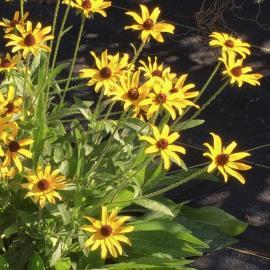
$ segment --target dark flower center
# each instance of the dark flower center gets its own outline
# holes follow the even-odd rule
[[[25,36],[24,40],[24,44],[29,47],[34,45],[36,42],[35,38],[33,34],[29,33],[29,34]]]
[[[233,48],[234,47],[234,43],[230,38],[228,41],[227,39],[225,43],[226,47]]]
[[[37,184],[38,189],[42,191],[44,191],[48,189],[50,185],[49,181],[45,179],[41,179],[43,180],[40,180]]]
[[[16,20],[12,20],[10,23],[11,28],[12,27],[15,27],[19,22]]]
[[[216,156],[216,161],[217,165],[222,166],[226,165],[228,163],[229,159],[229,155],[225,154],[218,154],[220,155]]]
[[[103,225],[100,229],[100,233],[102,236],[107,237],[111,235],[112,234],[112,230],[111,226],[107,225]]]
[[[90,9],[91,7],[92,6],[90,1],[88,0],[84,0],[82,3],[82,7],[85,9]]]
[[[154,25],[153,20],[152,19],[148,19],[144,21],[146,22],[143,23],[143,28],[146,30],[151,30]]]
[[[165,103],[167,99],[167,96],[165,94],[161,93],[157,95],[156,98],[156,102],[159,104]]]
[[[152,72],[152,76],[162,77],[162,71],[157,69],[158,70],[155,70]]]
[[[105,79],[107,79],[111,77],[112,73],[111,69],[109,67],[105,67],[101,69],[100,72],[100,76]]]
[[[128,98],[132,100],[137,100],[139,97],[139,93],[137,89],[135,88],[133,88],[129,90],[127,94]]]
[[[160,139],[159,142],[158,140],[156,144],[158,148],[162,149],[166,149],[168,145],[168,141],[165,139]]]
[[[6,114],[7,113],[12,113],[14,111],[14,107],[15,107],[13,102],[9,103],[4,107],[6,108],[7,108]]]
[[[239,67],[233,67],[235,68],[231,69],[231,73],[236,77],[240,77],[242,74],[242,66],[237,66]]]
[[[177,93],[178,92],[177,88],[174,88],[170,90],[170,93]]]
[[[16,141],[11,141],[8,146],[10,151],[13,152],[17,152],[20,148],[20,144]]]
[[[0,66],[3,68],[8,68],[11,64],[11,62],[7,59],[3,59],[1,62]]]

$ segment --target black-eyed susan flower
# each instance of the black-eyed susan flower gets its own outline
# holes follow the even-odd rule
[[[123,226],[125,222],[131,218],[128,216],[122,216],[118,217],[118,208],[113,209],[112,212],[108,215],[107,207],[103,206],[102,209],[101,220],[98,220],[92,217],[86,216],[85,217],[89,222],[90,220],[91,225],[85,225],[80,228],[92,234],[90,238],[85,242],[85,247],[91,247],[91,251],[101,248],[101,258],[104,259],[107,257],[108,253],[113,257],[117,257],[123,253],[122,243],[127,243],[125,244],[131,245],[130,241],[124,234],[134,231],[134,226]]]
[[[242,41],[241,39],[232,37],[232,36],[225,33],[214,32],[210,35],[211,41],[210,39],[209,45],[215,47],[221,47],[222,51],[224,52],[241,55],[242,58],[246,58],[246,55],[250,55],[251,53],[249,49],[250,48],[250,44]]]
[[[234,55],[223,52],[222,57],[218,59],[223,62],[225,66],[226,70],[225,69],[222,73],[230,77],[230,83],[232,84],[237,83],[240,88],[242,86],[244,82],[248,83],[254,86],[259,85],[260,85],[259,79],[260,79],[264,76],[258,73],[249,73],[252,72],[252,68],[249,66],[244,66],[243,63],[243,59],[236,59]]]
[[[16,97],[15,94],[15,87],[11,85],[10,85],[8,89],[8,94],[7,92],[6,98],[0,91],[0,115],[3,116],[8,116],[8,117],[21,111],[22,109],[22,97]]]
[[[49,52],[50,48],[46,45],[46,41],[53,39],[53,35],[50,35],[51,29],[51,25],[43,28],[39,21],[34,29],[31,21],[27,21],[25,27],[16,24],[16,28],[19,32],[15,34],[6,34],[4,37],[10,40],[5,46],[13,46],[12,51],[14,53],[18,51],[22,51],[23,58],[26,58],[29,53],[32,53],[36,57],[41,51],[45,51]]]
[[[252,167],[246,164],[238,161],[251,155],[247,152],[240,152],[232,153],[237,145],[236,141],[231,142],[227,147],[223,147],[222,144],[221,138],[217,135],[213,133],[209,133],[212,135],[214,141],[213,146],[207,143],[203,144],[210,150],[202,155],[209,157],[212,161],[207,170],[208,173],[212,172],[213,170],[217,168],[224,178],[224,181],[227,182],[229,174],[237,179],[243,184],[245,183],[245,179],[241,174],[236,171],[238,170],[243,171],[251,169]]]
[[[31,197],[34,202],[39,204],[40,208],[44,207],[47,200],[50,204],[55,204],[57,199],[61,200],[62,199],[60,195],[56,190],[64,190],[67,186],[66,180],[65,176],[59,175],[61,170],[57,169],[52,171],[50,165],[47,165],[43,171],[41,167],[38,167],[36,173],[32,172],[28,172],[27,177],[28,183],[21,184],[21,187],[28,190],[27,195],[26,193],[25,198]]]
[[[107,16],[106,12],[103,10],[111,6],[111,1],[97,0],[63,0],[63,3],[71,6],[72,7],[77,9],[84,14],[84,16],[88,18],[94,14],[94,13],[98,13],[105,17]]]
[[[0,27],[1,25],[4,29],[5,34],[6,33],[10,33],[14,31],[15,31],[17,25],[19,25],[23,27],[25,23],[25,21],[29,15],[29,13],[27,12],[24,13],[23,17],[20,17],[20,12],[18,11],[16,11],[12,20],[11,20],[4,18],[0,22]]]
[[[169,169],[171,165],[171,161],[175,162],[177,164],[182,167],[184,163],[183,162],[177,153],[180,153],[185,154],[186,152],[185,148],[181,146],[173,144],[180,136],[178,132],[174,132],[170,134],[170,129],[168,125],[164,125],[164,126],[161,132],[159,131],[157,127],[153,126],[152,125],[153,137],[147,136],[140,136],[139,139],[142,140],[147,141],[152,146],[147,147],[145,151],[146,154],[153,154],[158,153],[162,158],[164,162],[164,169],[167,170]]]
[[[176,118],[176,109],[180,115],[183,111],[182,109],[189,105],[197,106],[186,98],[183,93],[176,91],[175,93],[174,91],[172,82],[169,80],[161,80],[157,83],[154,83],[152,89],[153,89],[145,99],[140,102],[140,106],[148,106],[147,115],[147,119],[151,118],[154,114],[159,112],[162,107],[171,115],[172,119]]]
[[[4,136],[8,135],[6,134],[11,134],[14,138],[17,135],[18,131],[18,124],[17,126],[16,122],[12,121],[10,117],[1,117],[0,115],[0,140],[2,140]],[[4,156],[3,155],[3,154],[1,155],[1,145],[0,148],[0,156]]]
[[[164,67],[163,63],[159,64],[158,65],[157,58],[158,57],[154,57],[154,59],[150,59],[152,58],[150,57],[147,58],[148,62],[147,64],[145,61],[141,60],[138,62],[142,65],[137,68],[145,73],[144,74],[145,78],[150,80],[151,79],[153,80],[161,78],[164,79],[173,80],[176,76],[176,74],[175,73],[171,73],[171,71],[170,67]]]
[[[20,54],[15,54],[17,55],[11,56],[8,52],[5,57],[0,58],[0,72],[10,72],[12,70],[16,70],[19,63],[20,63],[21,59],[21,58]]]
[[[173,34],[174,32],[175,27],[171,24],[166,23],[162,22],[157,22],[157,20],[160,14],[160,10],[157,6],[150,15],[149,12],[148,8],[144,5],[140,5],[141,9],[141,16],[135,12],[132,11],[126,12],[126,14],[132,16],[134,20],[138,23],[130,26],[126,26],[125,29],[130,29],[137,30],[141,31],[140,37],[143,43],[144,42],[145,43],[149,41],[151,36],[156,40],[159,42],[165,42],[161,33],[165,32]]]
[[[0,179],[3,180],[7,180],[13,178],[16,172],[16,169],[13,167],[10,168],[6,167],[2,167],[0,163]]]
[[[123,102],[124,104],[124,110],[127,112],[128,108],[132,107],[134,113],[133,116],[137,116],[140,114],[141,110],[146,110],[144,108],[139,105],[141,101],[145,99],[147,96],[149,92],[150,88],[150,86],[148,82],[146,82],[142,84],[140,82],[140,71],[135,71],[137,72],[129,72],[119,78],[119,83],[115,85],[115,89],[112,93],[113,97],[113,100],[118,100]]]
[[[85,78],[90,78],[87,84],[89,86],[95,85],[95,91],[98,92],[103,86],[105,95],[110,94],[111,87],[115,84],[121,74],[127,70],[129,57],[128,54],[124,54],[121,58],[118,52],[116,55],[108,55],[107,49],[101,53],[100,60],[92,50],[90,53],[94,57],[96,66],[98,68],[92,69],[84,69],[80,70],[80,77]]]
[[[15,165],[20,172],[23,170],[23,166],[21,160],[24,157],[32,159],[32,153],[28,150],[24,148],[24,146],[28,146],[34,142],[32,138],[29,138],[18,140],[14,137],[12,135],[8,134],[9,135],[3,136],[3,140],[7,149],[5,153],[5,157],[2,166],[6,167],[11,165],[13,161]]]

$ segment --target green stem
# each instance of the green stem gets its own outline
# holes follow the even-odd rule
[[[136,62],[143,49],[145,45],[144,41],[143,43],[142,41],[141,43],[132,60],[130,66],[131,69],[132,67]]]
[[[66,8],[62,21],[59,32],[57,39],[54,53],[53,58],[52,65],[51,69],[53,70],[55,66],[57,56],[59,48],[60,42],[62,37],[62,33],[64,29],[65,23],[70,9],[70,5],[69,4]],[[70,1],[71,3],[71,0]]]
[[[249,152],[256,150],[267,147],[270,147],[270,144],[263,144],[265,145],[258,146],[244,151]]]
[[[221,61],[219,61],[212,72],[207,80],[200,91],[198,96],[193,100],[193,101],[195,104],[198,100],[203,94],[213,79],[217,72],[221,64]],[[175,126],[187,113],[192,107],[190,107],[192,106],[188,107],[186,111],[174,121],[173,126]]]
[[[68,81],[68,78],[65,79],[57,80],[56,80],[52,82],[52,84],[56,83],[59,84],[64,83]],[[85,80],[85,78],[77,77],[72,77],[70,80],[70,82],[75,81]]]
[[[69,86],[70,82],[73,72],[75,64],[76,61],[79,48],[82,35],[85,22],[85,16],[82,16],[82,18],[81,23],[77,40],[74,53],[73,58],[71,65],[69,74],[68,79],[65,86],[64,92],[61,98],[60,105],[64,101],[67,90]]]
[[[26,105],[26,87],[28,76],[29,69],[30,63],[30,56],[31,55],[27,56],[26,65],[25,75],[23,87],[23,114],[25,118],[26,115],[26,110],[27,112]]]
[[[184,127],[191,121],[197,117],[202,111],[204,111],[207,106],[222,92],[226,87],[229,83],[229,80],[227,80],[211,97],[201,106],[199,110],[194,113],[185,123],[178,128],[180,130]]]
[[[20,0],[20,11],[21,19],[24,15],[24,0]]]

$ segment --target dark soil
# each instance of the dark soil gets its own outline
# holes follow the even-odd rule
[[[210,139],[209,132],[215,132],[221,135],[226,144],[235,139],[239,144],[238,149],[243,150],[270,143],[270,50],[270,21],[269,16],[270,4],[267,0],[255,1],[234,1],[234,5],[228,5],[221,18],[219,12],[207,12],[198,17],[198,13],[203,1],[170,0],[158,1],[114,0],[114,7],[109,10],[107,20],[98,15],[94,21],[88,21],[85,28],[77,69],[83,65],[90,63],[89,51],[93,50],[99,52],[107,48],[111,51],[120,51],[133,52],[130,46],[131,42],[138,46],[137,33],[124,31],[123,26],[131,23],[130,19],[124,15],[125,9],[137,9],[139,2],[144,2],[151,6],[160,5],[162,12],[162,17],[176,25],[176,34],[172,36],[167,36],[164,45],[153,42],[143,51],[142,56],[158,56],[160,60],[171,66],[174,72],[181,73],[190,73],[189,77],[200,89],[210,73],[216,60],[216,52],[207,46],[207,34],[213,30],[221,30],[235,33],[254,45],[252,56],[248,58],[248,62],[258,71],[264,74],[261,86],[256,88],[246,85],[241,89],[234,87],[227,89],[199,117],[207,120],[204,126],[182,133],[182,141],[195,146],[201,146],[203,142]],[[194,262],[194,267],[199,269],[216,270],[246,269],[251,270],[270,270],[270,153],[269,148],[263,148],[252,152],[251,160],[254,164],[254,170],[245,173],[247,182],[244,186],[232,178],[227,184],[203,181],[190,183],[167,195],[177,201],[192,200],[191,205],[196,207],[208,205],[217,206],[249,223],[248,230],[239,237],[239,243],[233,246],[201,257]],[[80,18],[72,12],[67,25],[73,24],[72,30],[64,37],[58,60],[66,60],[72,57],[80,22]],[[39,4],[46,1],[34,1],[28,8],[32,19],[47,24],[51,23],[53,15],[53,4]],[[188,147],[187,163],[191,166],[204,161],[201,156],[203,151]],[[15,12],[15,7],[11,5],[5,5],[1,0],[0,9],[0,17],[10,17]],[[215,80],[207,91],[209,96],[218,87],[220,80]],[[95,98],[88,92],[84,93],[85,98]],[[205,1],[210,9],[214,1]],[[0,40],[0,47],[3,48],[3,40]],[[216,1],[222,3],[227,1]],[[261,48],[268,48],[268,51]]]

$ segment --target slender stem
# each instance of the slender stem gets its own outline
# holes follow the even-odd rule
[[[104,120],[107,120],[111,114],[111,112],[113,108],[114,104],[115,106],[116,101],[112,101],[111,104],[110,104],[108,109],[105,115]]]
[[[141,43],[132,60],[130,66],[131,69],[132,67],[136,62],[145,45],[147,43],[142,42]]]
[[[62,33],[64,29],[65,23],[70,9],[70,5],[69,4],[66,8],[62,21],[59,32],[56,43],[54,54],[53,58],[52,65],[51,69],[53,70],[55,66],[57,56],[59,48],[60,42],[62,37]],[[71,0],[70,1],[71,3]]]
[[[227,80],[211,97],[201,106],[199,110],[194,113],[185,123],[178,128],[180,130],[184,127],[191,121],[197,117],[202,111],[204,111],[207,106],[222,92],[226,87],[229,83],[229,80]]]
[[[23,113],[25,118],[26,114],[26,110],[27,112],[26,107],[26,87],[28,76],[29,69],[30,63],[30,55],[27,56],[26,65],[25,73],[23,88]]]
[[[198,96],[197,96],[193,101],[195,104],[198,100],[203,94],[213,79],[217,72],[221,64],[221,61],[219,61],[212,72],[207,80],[200,91]],[[191,106],[189,106],[181,116],[180,116],[175,120],[173,125],[176,125],[187,113],[191,108]]]
[[[60,1],[62,0],[57,0],[54,14],[52,29],[52,34],[54,37],[56,25],[58,14],[59,9],[60,5]],[[50,40],[50,46],[49,44],[50,49],[49,60],[50,58],[53,44],[53,40]],[[49,67],[49,62],[51,61],[48,61],[48,65]]]
[[[20,11],[21,19],[24,15],[24,0],[20,0]]]
[[[95,122],[98,116],[99,108],[104,96],[104,91],[102,90],[99,96],[98,101],[95,108],[93,115],[93,121]]]
[[[59,84],[64,83],[68,81],[68,78],[65,78],[67,79],[56,80],[51,83],[53,84],[55,83]],[[72,81],[76,81],[85,80],[85,78],[77,77],[73,77],[69,80]]]
[[[82,15],[82,18],[81,23],[77,40],[74,53],[73,58],[71,65],[69,74],[68,79],[65,86],[64,92],[61,98],[60,104],[64,101],[67,90],[69,86],[70,82],[73,72],[75,64],[76,61],[79,48],[82,35],[85,22],[85,16]]]
[[[270,144],[266,144],[259,146],[258,146],[244,151],[249,152],[263,148],[270,147]]]

